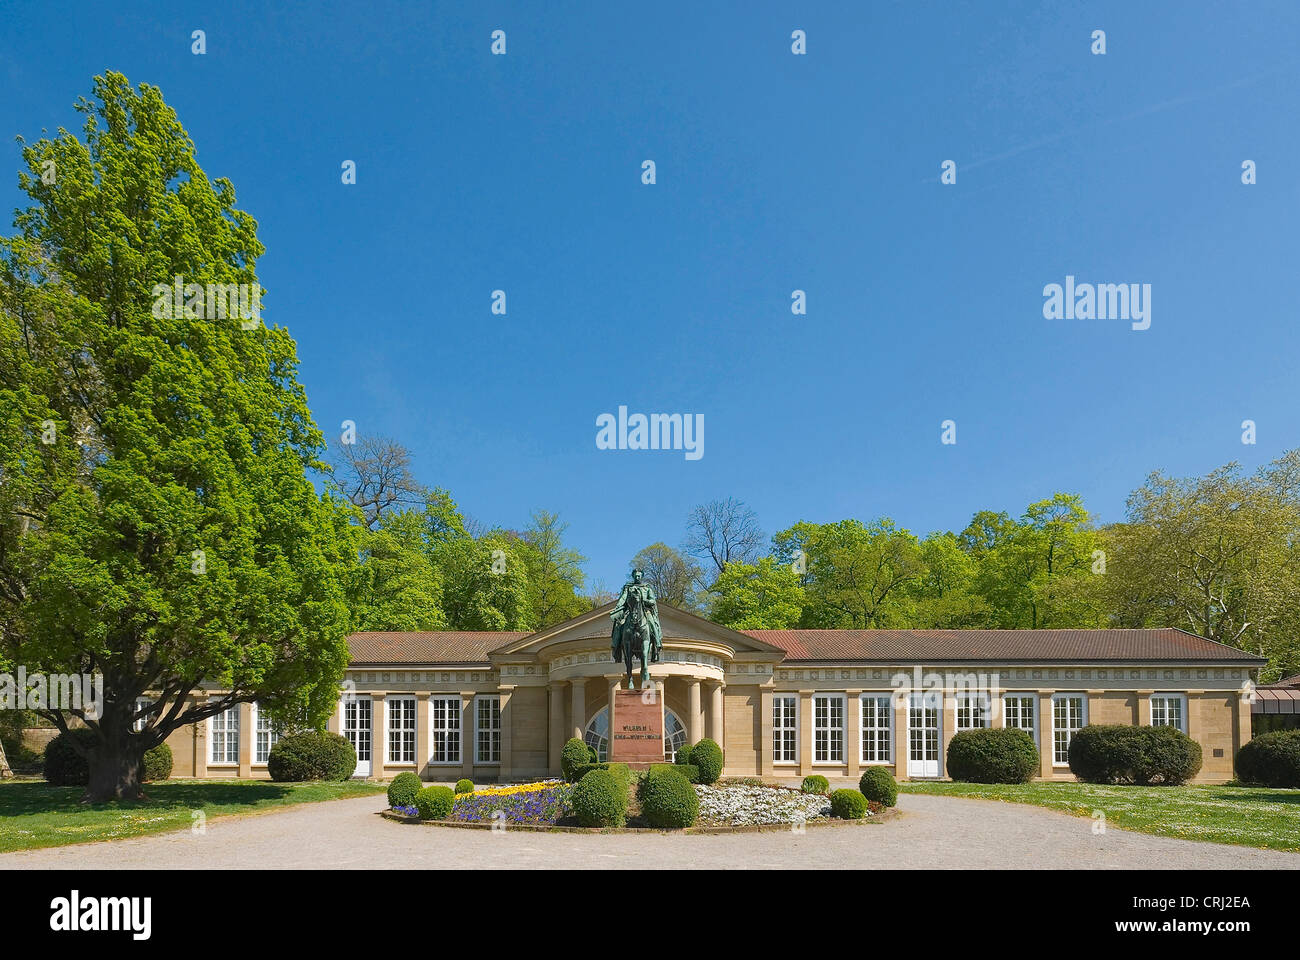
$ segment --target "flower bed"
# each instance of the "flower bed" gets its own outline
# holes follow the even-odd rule
[[[553,825],[571,814],[571,800],[573,785],[560,781],[545,781],[529,784],[484,788],[455,796],[450,820],[460,822],[478,822],[491,823],[502,819],[505,823],[542,825]]]
[[[755,785],[742,783],[722,783],[713,786],[695,785],[700,801],[698,825],[760,825],[805,822],[830,819],[831,813],[829,797],[781,787]]]

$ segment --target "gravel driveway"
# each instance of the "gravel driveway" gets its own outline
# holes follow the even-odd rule
[[[800,836],[785,832],[720,835],[588,835],[503,832],[406,826],[376,816],[387,802],[379,795],[304,805],[277,813],[211,820],[203,837],[185,832],[0,855],[0,869],[67,868],[283,868],[409,867],[414,868],[596,867],[681,868],[693,867],[772,868],[1037,868],[1300,869],[1300,855],[1152,836],[1109,828],[1104,835],[1093,835],[1092,821],[1027,805],[925,795],[900,795],[900,816],[876,826],[812,827]]]

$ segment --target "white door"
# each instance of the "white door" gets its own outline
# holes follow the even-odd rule
[[[372,768],[371,760],[372,740],[372,700],[370,696],[346,697],[342,702],[342,734],[351,744],[356,752],[358,760],[354,776],[359,777],[370,777]]]
[[[940,693],[912,693],[910,697],[909,709],[908,750],[907,773],[909,777],[939,777],[940,723]]]

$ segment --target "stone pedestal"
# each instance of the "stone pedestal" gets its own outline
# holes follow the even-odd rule
[[[664,762],[664,712],[662,700],[652,689],[648,694],[650,702],[645,702],[641,691],[617,689],[611,704],[610,740],[608,756],[610,762],[627,763],[632,769],[646,769],[650,764]]]

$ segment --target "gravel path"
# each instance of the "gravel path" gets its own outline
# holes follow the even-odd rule
[[[376,816],[387,805],[383,795],[311,804],[257,816],[212,819],[202,837],[185,832],[0,855],[0,869],[69,868],[392,868],[627,867],[648,868],[724,867],[757,869],[814,866],[821,868],[1130,868],[1207,869],[1300,868],[1300,855],[1153,836],[1110,828],[1101,836],[1092,834],[1092,821],[1032,806],[971,799],[907,794],[899,796],[900,815],[888,822],[869,826],[808,828],[802,836],[785,832],[718,835],[585,835],[487,831],[406,826]]]

